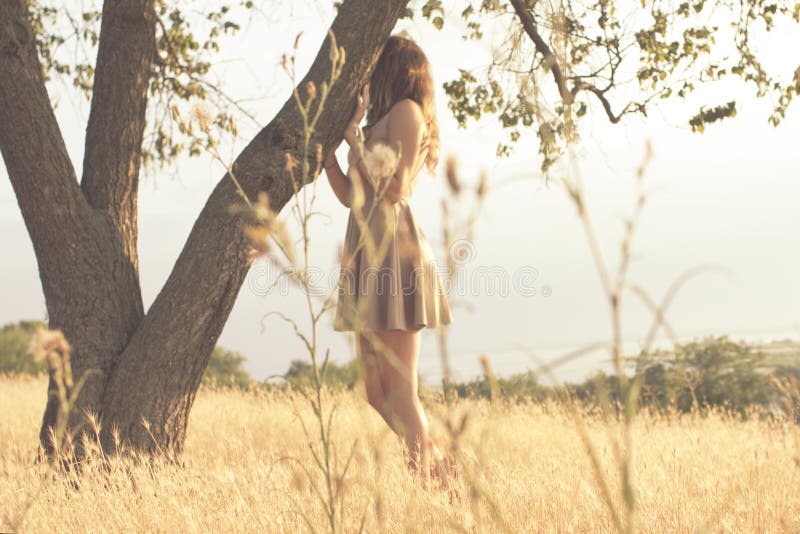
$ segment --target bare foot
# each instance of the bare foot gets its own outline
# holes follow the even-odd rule
[[[457,465],[452,457],[444,455],[437,450],[438,455],[433,458],[431,472],[432,478],[438,481],[443,489],[446,489],[450,494],[451,500],[459,495],[457,484],[456,484],[460,477],[459,470]]]

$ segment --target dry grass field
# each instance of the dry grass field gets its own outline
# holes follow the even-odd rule
[[[258,392],[200,390],[192,416],[182,466],[114,460],[109,470],[90,465],[75,483],[67,476],[54,476],[51,468],[33,462],[46,382],[43,378],[0,378],[0,531],[40,532],[245,531],[273,532],[329,529],[327,517],[303,470],[308,470],[321,487],[323,479],[314,465],[302,422],[313,436],[315,420],[303,396]],[[341,484],[340,529],[347,532],[363,531],[478,532],[605,532],[615,530],[585,449],[570,414],[560,406],[490,404],[486,402],[461,402],[452,409],[456,416],[469,412],[467,427],[458,442],[463,473],[459,494],[451,499],[445,491],[423,487],[409,475],[399,454],[399,444],[358,394],[338,393],[332,398],[339,405],[334,415],[333,444],[342,464],[355,446],[351,467]],[[661,416],[642,414],[634,422],[632,458],[636,505],[635,529],[650,532],[800,532],[800,431],[791,425],[752,420],[743,422],[721,414],[702,416]],[[608,428],[597,415],[583,414],[608,476],[616,476]],[[434,432],[445,442],[442,408],[431,407]]]

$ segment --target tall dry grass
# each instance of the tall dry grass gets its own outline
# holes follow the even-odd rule
[[[297,461],[311,465],[313,461],[295,413],[312,425],[315,418],[307,401],[298,394],[202,389],[192,413],[182,467],[161,463],[140,463],[124,458],[112,459],[107,469],[90,462],[82,475],[55,475],[47,465],[34,463],[45,378],[0,378],[0,482],[0,531],[8,531],[21,510],[31,505],[17,527],[20,532],[77,531],[305,531],[307,520],[324,532],[329,521],[319,498],[313,495]],[[339,407],[331,445],[348,451],[354,441],[358,443],[342,493],[342,530],[357,531],[363,520],[366,532],[411,530],[431,532],[460,531],[596,532],[613,531],[613,523],[571,415],[562,406],[459,401],[449,407],[458,414],[469,413],[469,423],[459,445],[479,491],[488,494],[498,510],[492,511],[484,500],[465,488],[453,502],[445,491],[424,488],[412,478],[399,452],[400,443],[359,394],[332,393]],[[701,416],[639,414],[631,429],[637,445],[631,466],[637,502],[636,531],[790,532],[800,530],[800,433],[797,426],[755,419],[744,421],[719,413]],[[582,411],[582,416],[610,481],[615,467],[606,424],[599,415]],[[430,411],[444,410],[440,404],[428,402]]]

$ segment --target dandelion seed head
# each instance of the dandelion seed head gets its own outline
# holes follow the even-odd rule
[[[71,347],[60,329],[51,329],[39,327],[34,333],[29,345],[28,351],[34,361],[39,362],[49,360],[53,357],[64,358],[68,359],[71,351]]]
[[[384,143],[378,143],[366,151],[363,160],[364,166],[369,175],[369,178],[373,181],[379,181],[392,176],[395,172],[399,162],[399,158],[396,151]]]
[[[198,124],[202,131],[207,132],[210,128],[212,122],[212,118],[210,110],[208,106],[204,103],[201,102],[194,105],[193,110],[193,115]]]

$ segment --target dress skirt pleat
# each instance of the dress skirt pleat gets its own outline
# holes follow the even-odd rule
[[[396,203],[380,200],[369,218],[360,225],[355,214],[351,210],[343,246],[334,329],[339,331],[358,330],[416,330],[426,327],[433,328],[452,323],[453,319],[438,268],[424,234],[418,225],[406,198]],[[368,239],[375,246],[369,246]]]

